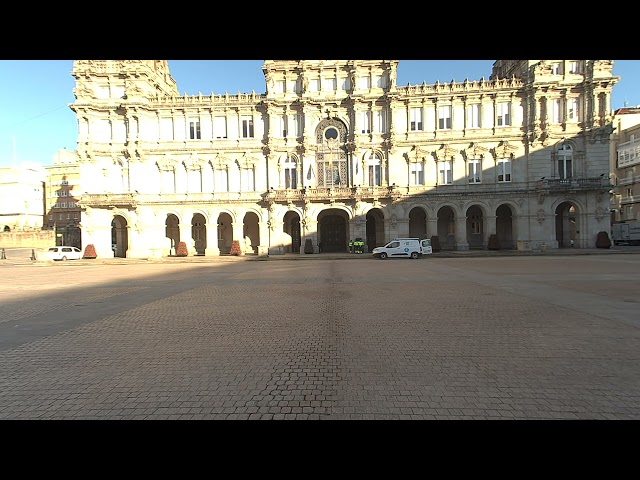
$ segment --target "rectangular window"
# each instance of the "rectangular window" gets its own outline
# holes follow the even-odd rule
[[[380,133],[387,133],[386,116],[386,111],[384,110],[379,110],[375,112],[376,118],[376,124],[377,132]]]
[[[364,77],[359,77],[357,81],[358,83],[358,89],[362,90],[366,90],[370,89],[371,85],[370,77],[368,76],[362,76]]]
[[[54,208],[60,208],[60,204],[59,203],[55,203],[54,206]]]
[[[551,102],[551,122],[557,124],[562,123],[562,108],[561,99],[552,99]]]
[[[438,108],[438,128],[442,130],[445,129],[452,129],[452,123],[451,112],[452,106],[442,106]]]
[[[246,117],[242,117],[242,138],[254,138],[254,126],[253,119],[252,117],[244,116]]]
[[[277,127],[276,136],[280,138],[285,138],[287,135],[286,115],[278,115],[277,120]]]
[[[227,131],[226,116],[214,116],[214,122],[213,126],[214,130],[214,135],[216,139],[227,139]]]
[[[467,128],[481,128],[481,104],[472,104],[468,106],[468,115]]]
[[[61,204],[60,202],[60,208],[67,208],[67,204],[66,202],[62,202]]]
[[[371,112],[369,111],[360,112],[361,133],[366,134],[371,133]]]
[[[374,86],[378,88],[385,88],[386,86],[386,75],[374,75],[373,82]]]
[[[568,179],[572,178],[572,157],[568,155],[566,156],[560,156],[558,163],[558,174],[560,179]]]
[[[314,78],[316,79],[311,79],[309,83],[309,91],[314,92],[319,92],[320,90],[320,79],[318,78]]]
[[[286,168],[285,168],[284,172],[285,174],[285,188],[289,189],[293,189],[297,188],[297,175],[295,167],[295,163],[294,166]]]
[[[478,159],[473,159],[468,161],[468,169],[469,171],[468,176],[468,180],[470,184],[477,183],[481,183],[481,161]]]
[[[411,163],[411,184],[415,186],[424,186],[424,166],[422,162]]]
[[[297,137],[301,137],[302,135],[302,116],[297,114],[294,114],[292,118],[294,129],[295,127],[295,136]]]
[[[579,122],[579,98],[572,98],[568,100],[567,111],[567,121],[573,123]]]
[[[67,213],[67,218],[66,216],[67,220],[69,220],[71,219],[71,214],[69,213]]]
[[[336,78],[325,78],[323,82],[323,90],[333,92],[337,90],[337,82]]]
[[[222,192],[228,192],[228,173],[226,169],[219,169],[215,171],[215,183],[214,190]]]
[[[243,191],[249,191],[247,192],[255,191],[254,178],[254,170],[251,168],[247,168],[242,170],[243,175],[242,179],[243,183],[242,187]]]
[[[381,186],[381,167],[380,163],[376,163],[368,165],[369,186]]]
[[[577,61],[570,61],[568,65],[569,73],[572,74],[580,74],[581,72],[581,62]]]
[[[510,102],[501,102],[497,104],[497,126],[511,126],[510,109]]]
[[[498,163],[498,182],[511,182],[511,159],[501,159]]]
[[[563,75],[563,71],[562,64],[561,62],[553,62],[551,66],[552,70],[552,74],[557,75]]]
[[[341,80],[341,88],[346,91],[350,90],[351,88],[351,83],[349,78],[347,77],[342,79]]]
[[[410,131],[423,131],[423,108],[410,108]]]
[[[275,82],[275,93],[281,94],[285,93],[285,81],[283,80],[279,80]]]
[[[78,218],[78,213],[74,213],[73,216],[73,218],[77,220]]]
[[[443,161],[438,163],[439,167],[439,183],[445,185],[452,184],[452,161]]]
[[[189,138],[193,140],[196,139],[201,139],[201,135],[200,124],[199,118],[195,120],[189,120]]]
[[[160,119],[160,140],[166,141],[170,141],[174,140],[173,117],[165,117]]]

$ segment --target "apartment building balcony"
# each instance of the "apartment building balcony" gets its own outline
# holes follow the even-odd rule
[[[618,180],[618,186],[632,185],[638,183],[640,183],[640,176],[628,176],[630,177],[626,177],[620,178]]]

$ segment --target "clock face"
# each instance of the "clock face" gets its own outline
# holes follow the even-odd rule
[[[338,137],[338,133],[337,129],[333,127],[328,127],[324,134],[326,140],[336,140]]]

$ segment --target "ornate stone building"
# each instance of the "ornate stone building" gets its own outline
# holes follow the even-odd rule
[[[74,63],[76,101],[70,106],[77,115],[79,130],[77,153],[81,180],[82,244],[94,244],[99,256],[111,256],[111,243],[117,243],[117,256],[156,257],[169,255],[180,240],[186,242],[192,254],[211,256],[228,253],[233,240],[244,240],[252,252],[262,255],[304,251],[305,240],[310,240],[316,252],[346,252],[349,239],[364,238],[367,251],[396,237],[438,236],[444,249],[487,248],[489,236],[495,233],[503,249],[594,247],[597,231],[609,230],[609,139],[612,129],[611,93],[616,81],[611,60],[497,60],[488,80],[397,86],[397,60],[266,60],[263,66],[267,93],[181,96],[166,61],[133,60],[79,61]]]

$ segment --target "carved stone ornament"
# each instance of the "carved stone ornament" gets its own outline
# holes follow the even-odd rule
[[[539,192],[538,195],[538,202],[539,204],[543,204],[545,199],[545,192]]]
[[[600,221],[605,215],[606,212],[605,209],[599,206],[596,210],[595,215],[596,220]]]
[[[542,224],[545,220],[545,213],[543,209],[539,209],[537,213],[537,218],[539,223]]]
[[[489,151],[488,149],[481,146],[476,142],[472,142],[464,151],[468,158],[480,158],[485,156]]]

